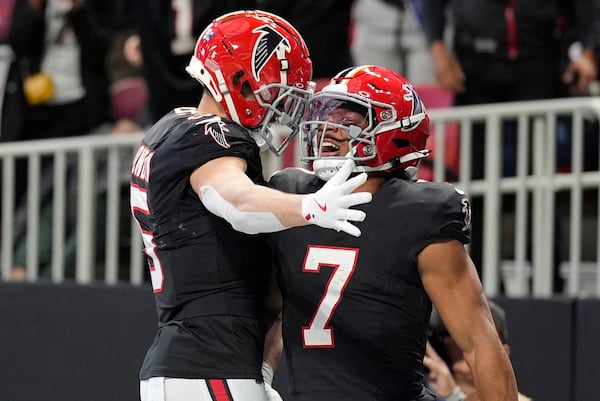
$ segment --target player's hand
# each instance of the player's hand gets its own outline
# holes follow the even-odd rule
[[[337,173],[318,191],[305,197],[302,202],[302,212],[306,221],[324,228],[334,229],[337,231],[343,231],[356,237],[361,235],[360,229],[348,221],[363,221],[367,215],[362,211],[349,208],[359,204],[369,203],[372,199],[372,194],[368,192],[361,192],[353,193],[351,192],[361,185],[367,180],[367,173],[362,173],[348,180],[354,166],[354,160],[347,160]]]
[[[430,47],[430,52],[434,71],[438,85],[443,89],[456,93],[462,93],[465,89],[465,74],[459,61],[446,47],[443,41],[438,40],[433,42]]]
[[[426,353],[423,362],[424,366],[428,369],[427,380],[431,389],[444,398],[446,398],[453,393],[457,386],[453,376],[448,366],[441,358],[428,341],[426,347]]]
[[[590,50],[580,50],[577,55],[577,50],[571,58],[571,61],[567,67],[563,75],[563,81],[568,85],[571,95],[579,95],[583,93],[591,83],[597,79],[597,73],[598,69],[595,56]]]

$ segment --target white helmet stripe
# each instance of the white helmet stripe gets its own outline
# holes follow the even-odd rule
[[[220,92],[222,94],[228,109],[229,114],[231,119],[239,124],[240,124],[239,116],[232,98],[224,78],[222,71],[220,69],[215,71],[214,72],[216,77]]]

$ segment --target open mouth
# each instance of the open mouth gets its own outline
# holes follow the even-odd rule
[[[328,138],[325,138],[321,145],[321,156],[323,157],[340,156],[340,152],[341,148],[339,144],[334,141],[333,141]]]

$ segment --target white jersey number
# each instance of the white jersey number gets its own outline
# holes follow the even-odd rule
[[[141,226],[140,221],[136,219],[141,232],[144,245],[144,251],[149,258],[148,262],[153,290],[154,293],[161,292],[163,288],[164,276],[161,263],[156,252],[156,246],[151,232],[146,230]],[[147,194],[145,190],[134,184],[130,185],[130,201],[133,212],[139,212],[148,215],[150,214],[147,199]]]
[[[324,293],[308,326],[303,328],[303,344],[305,348],[331,348],[335,346],[333,328],[328,325],[335,311],[342,298],[345,289],[355,269],[359,250],[354,248],[343,248],[319,246],[309,246],[303,268],[303,272],[314,273],[320,273],[322,266],[330,267],[334,269],[326,286]]]

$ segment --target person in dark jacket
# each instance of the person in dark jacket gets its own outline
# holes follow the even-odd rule
[[[43,74],[49,87],[47,94],[32,94],[25,90],[26,106],[26,118],[22,134],[18,139],[35,139],[61,137],[85,134],[110,118],[110,104],[108,94],[108,82],[104,68],[104,61],[111,41],[112,27],[109,23],[112,19],[112,9],[100,1],[88,1],[16,0],[9,43],[16,56],[17,62],[26,88],[28,79]]]
[[[301,35],[305,38],[311,53],[311,57],[314,61],[314,78],[317,83],[327,81],[340,70],[353,64],[350,48],[350,32],[351,14],[354,0],[319,0],[307,1],[285,0],[265,0],[263,5],[269,11],[282,16],[296,26]]]
[[[598,6],[595,2],[584,0],[570,2],[558,0],[548,1],[537,0],[521,1],[511,0],[479,1],[449,0],[430,0],[423,3],[424,22],[438,83],[444,88],[456,93],[455,104],[462,105],[509,101],[553,98],[572,93],[582,93],[596,77],[596,69],[594,53],[598,39]],[[446,25],[447,8],[452,16],[454,29],[453,46],[451,50],[446,46],[443,37]],[[569,46],[573,43],[578,43],[579,51],[574,46],[569,54]]]
[[[600,36],[598,2],[586,0],[562,1],[524,0],[430,0],[422,2],[425,28],[437,83],[454,94],[454,104],[458,106],[489,103],[551,99],[584,94],[590,83],[597,78],[596,50]],[[517,133],[517,121],[502,120],[502,176],[516,175]],[[473,178],[478,179],[485,175],[485,127],[481,124],[473,124],[472,165]],[[473,240],[470,252],[477,266],[481,266],[481,231],[483,214],[481,197],[473,197]],[[570,121],[564,117],[557,124],[558,155],[559,164],[570,165]],[[453,20],[453,48],[449,47],[444,39],[448,15]],[[503,215],[508,216],[513,213],[514,198],[503,199]],[[507,260],[513,257],[509,249],[502,257]]]

